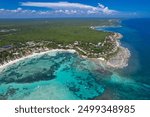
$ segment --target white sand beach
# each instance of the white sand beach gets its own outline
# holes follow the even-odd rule
[[[25,56],[21,57],[21,58],[10,61],[2,65],[0,65],[0,71],[1,71],[7,67],[18,62],[22,60],[24,60],[28,58],[33,58],[31,57],[43,55],[51,52],[63,52],[76,53],[76,51],[72,49],[51,49],[53,50],[44,51],[39,53],[35,53],[33,52],[32,54]]]

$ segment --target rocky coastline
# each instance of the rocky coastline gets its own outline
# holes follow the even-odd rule
[[[104,69],[120,69],[128,66],[128,62],[131,55],[131,54],[128,48],[123,47],[120,42],[120,39],[124,38],[123,37],[123,35],[119,33],[115,33],[115,40],[117,44],[118,50],[116,54],[115,54],[107,60],[106,60],[103,58],[90,58],[90,59],[98,64],[101,64],[99,65],[103,66]]]

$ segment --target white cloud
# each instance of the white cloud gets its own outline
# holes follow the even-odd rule
[[[102,4],[99,3],[98,5],[104,14],[110,15],[109,14],[117,13],[119,11],[111,10],[107,7],[106,7]]]
[[[3,14],[1,13],[8,14],[14,14],[27,13],[35,13],[37,11],[33,10],[23,10],[23,9],[19,7],[19,8],[11,10],[7,9],[0,9],[0,13]]]
[[[77,9],[75,8],[84,9],[95,9],[95,7],[89,5],[79,4],[81,3],[76,3],[62,2],[54,2],[56,3],[48,2],[50,3],[46,2],[48,3],[44,2],[46,3],[42,2],[24,2],[20,4],[23,6],[28,6],[39,7],[43,7],[56,9],[63,8],[68,8],[75,9],[73,8]]]
[[[64,10],[60,9],[62,10],[55,10],[54,13],[59,14],[63,13],[64,14],[69,14],[67,15],[72,14],[77,14],[79,12],[76,10]]]
[[[18,9],[11,9],[13,10],[7,9],[0,9],[0,17],[7,16],[15,17],[18,16],[16,17],[23,16],[23,17],[30,16],[36,16],[34,17],[38,16],[36,17],[45,16],[51,16],[63,14],[66,15],[70,15],[77,14],[78,11],[76,10],[69,10],[71,9],[67,10],[68,9],[60,10],[55,10],[51,11],[49,10],[45,11],[37,10],[39,11],[33,10],[28,10],[20,8],[16,8]]]
[[[24,18],[29,17],[34,17],[42,15],[42,12],[41,11],[31,10],[27,10],[20,8],[16,8],[18,9],[10,9],[12,10],[8,9],[0,9],[0,18],[21,18],[26,17]]]
[[[42,2],[25,2],[20,4],[22,5],[20,6],[31,6],[32,8],[33,9],[33,7],[42,7],[37,10],[30,10],[29,11],[30,7],[28,9],[24,9],[20,7],[15,9],[0,9],[0,17],[42,17],[53,17],[58,16],[56,17],[63,16],[95,16],[99,16],[101,17],[114,15],[119,14],[119,12],[115,10],[110,9],[107,7],[99,3],[98,6],[94,7],[96,6],[87,5],[79,3],[60,2],[51,3],[51,2],[46,3]],[[43,10],[42,8],[48,8],[47,10]]]
[[[22,12],[22,8],[18,8],[14,10],[8,10],[6,11],[10,12],[8,11],[16,13],[21,12]]]
[[[98,14],[98,11],[96,10],[89,10],[88,9],[87,14]]]
[[[83,12],[81,13],[92,14],[100,14],[102,13],[106,15],[110,15],[116,13],[117,13],[117,11],[109,9],[110,8],[103,6],[105,5],[100,4],[99,3],[97,7],[89,5],[81,4],[82,3],[77,3],[61,2],[46,2],[48,3],[44,2],[25,2],[21,3],[22,6],[26,6],[39,7],[50,8],[57,11],[56,12],[60,11],[59,10],[63,13],[70,14],[70,12],[75,13],[79,13]],[[78,11],[80,10],[80,12],[73,12],[70,10],[77,10],[75,11],[79,10]]]
[[[0,12],[2,12],[6,9],[0,9]]]

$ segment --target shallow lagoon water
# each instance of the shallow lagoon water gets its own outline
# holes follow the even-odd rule
[[[1,72],[0,77],[1,88],[0,89],[1,98],[12,99],[90,99],[94,98],[94,97],[102,94],[104,90],[104,88],[100,83],[96,82],[95,76],[92,72],[92,67],[96,69],[96,65],[92,62],[85,60],[81,58],[77,55],[67,52],[55,52],[55,54],[51,52],[47,54],[26,59],[21,61],[16,64],[12,65]]]
[[[129,20],[123,21],[122,27],[117,27],[105,28],[105,30],[113,31],[122,33],[124,37],[120,40],[122,45],[128,47],[132,55],[129,62],[129,66],[121,70],[111,71],[106,71],[102,72],[102,67],[97,65],[93,62],[79,57],[78,55],[67,52],[51,52],[47,54],[26,59],[8,67],[0,73],[0,99],[23,99],[27,100],[32,99],[48,99],[46,100],[55,99],[59,99],[63,100],[68,99],[72,100],[87,99],[150,99],[150,72],[148,68],[150,67],[150,60],[149,62],[150,55],[147,54],[150,49],[148,45],[150,35],[148,34],[149,23],[142,25],[138,22],[147,22],[142,19],[139,21],[135,20]],[[144,25],[144,30],[147,25],[147,30],[142,31]]]

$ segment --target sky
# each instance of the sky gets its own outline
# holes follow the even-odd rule
[[[146,17],[150,17],[150,0],[0,0],[0,18],[41,18],[60,17],[91,17],[110,18],[114,18],[123,17],[127,18]]]

